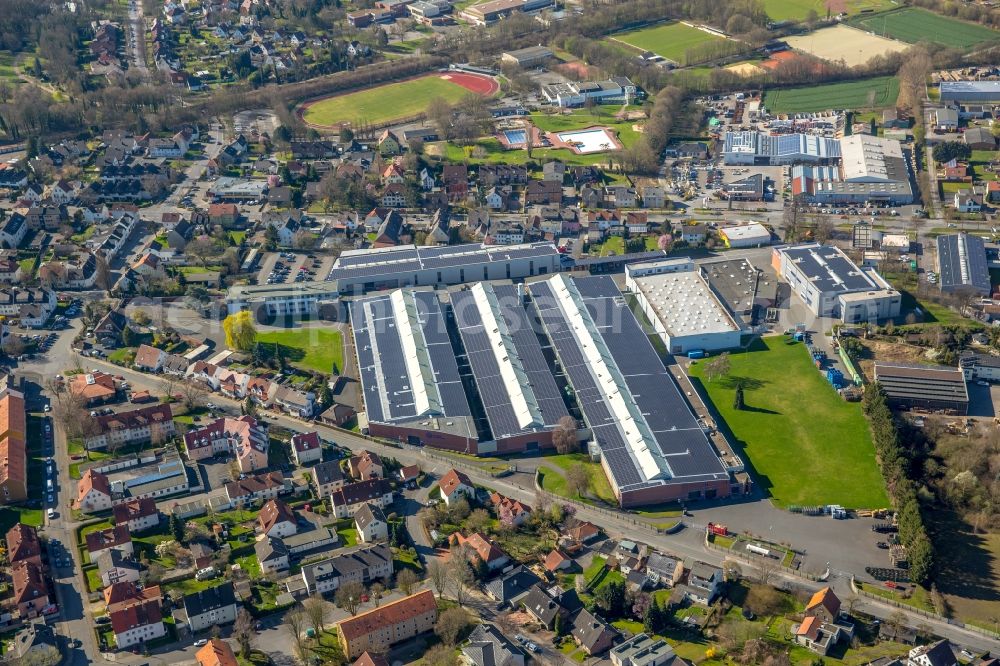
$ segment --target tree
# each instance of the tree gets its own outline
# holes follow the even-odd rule
[[[591,482],[590,472],[584,464],[580,462],[576,462],[567,469],[565,474],[567,489],[574,495],[578,497],[582,496],[589,490]]]
[[[292,637],[297,651],[301,652],[304,647],[304,631],[306,627],[306,618],[301,608],[297,607],[287,612],[284,617],[284,623]]]
[[[397,586],[405,596],[410,596],[415,586],[419,583],[419,579],[415,572],[410,569],[404,569],[397,574],[396,579]]]
[[[95,285],[100,289],[104,291],[110,291],[112,284],[110,268],[107,260],[101,252],[95,253]]]
[[[241,656],[245,659],[249,659],[252,647],[252,642],[254,634],[254,619],[245,608],[241,608],[237,616],[234,624],[233,635],[239,644]]]
[[[185,524],[179,519],[178,515],[171,513],[169,525],[171,533],[177,542],[183,542],[185,534]]]
[[[463,606],[468,594],[468,589],[474,584],[475,576],[469,561],[468,550],[463,546],[452,551],[451,557],[448,568],[448,581],[454,594],[455,599],[459,606]]]
[[[449,578],[449,570],[441,561],[435,559],[430,562],[428,569],[428,575],[432,585],[437,593],[440,599],[448,584]]]
[[[426,652],[423,658],[424,663],[428,666],[457,666],[459,662],[456,650],[443,644],[437,644]]]
[[[469,624],[470,619],[468,614],[464,609],[456,607],[451,607],[442,612],[439,616],[434,628],[434,632],[442,641],[446,646],[455,646],[461,633],[466,629]]]
[[[955,141],[945,141],[934,146],[932,154],[935,161],[942,163],[950,161],[953,159],[966,160],[970,158],[972,153],[971,147],[963,142]]]
[[[194,381],[188,381],[180,385],[180,391],[182,403],[188,411],[194,410],[202,405],[208,392],[200,382]]]
[[[747,594],[744,606],[749,609],[755,614],[759,616],[767,616],[775,614],[780,610],[784,602],[784,600],[780,592],[769,585],[765,584],[752,585]]]
[[[488,528],[492,521],[490,514],[485,509],[477,509],[472,511],[466,521],[466,525],[468,529],[474,532],[481,532]]]
[[[762,585],[768,586],[778,571],[779,567],[778,563],[772,557],[763,557],[755,563],[757,570],[757,580]]]
[[[22,355],[26,351],[26,346],[22,337],[16,334],[11,334],[3,341],[2,348],[7,357],[15,358]]]
[[[184,248],[185,254],[193,257],[199,261],[203,267],[207,266],[208,261],[210,258],[219,254],[220,250],[215,241],[208,237],[203,236],[191,240]]]
[[[624,583],[619,581],[612,581],[597,591],[596,598],[597,604],[606,614],[609,619],[613,619],[621,617],[624,615],[626,603],[626,592]]]
[[[341,143],[350,144],[354,139],[354,132],[350,128],[345,126],[340,129],[339,134],[339,140]]]
[[[705,376],[711,381],[719,377],[724,376],[729,374],[731,368],[730,364],[730,360],[728,352],[724,352],[711,360],[705,362],[703,371]]]
[[[657,241],[657,245],[658,249],[665,252],[669,252],[673,241],[673,237],[669,234],[663,234],[658,237]]]
[[[303,601],[303,607],[305,614],[317,635],[323,632],[328,615],[329,609],[326,601],[318,593]]]
[[[335,602],[338,607],[348,611],[351,616],[355,615],[361,603],[361,598],[365,591],[363,584],[357,581],[353,581],[344,584],[338,588],[335,594]]]
[[[223,324],[227,346],[234,350],[248,352],[254,349],[257,337],[257,333],[249,311],[242,311],[226,317]]]
[[[567,415],[560,418],[553,432],[552,438],[553,444],[559,454],[564,454],[574,452],[578,449],[578,439],[576,423],[574,419]]]
[[[553,624],[553,628],[554,634],[558,637],[564,636],[564,626],[563,617],[561,612],[557,612],[555,616]]]
[[[744,393],[742,384],[738,384],[736,390],[734,398],[734,410],[742,410],[745,408],[744,397]]]
[[[815,239],[818,243],[825,244],[833,237],[835,229],[833,221],[827,217],[823,217],[817,220],[814,233]]]

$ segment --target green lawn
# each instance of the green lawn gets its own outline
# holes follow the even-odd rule
[[[278,344],[283,355],[294,366],[323,373],[331,373],[334,363],[339,370],[343,372],[343,348],[342,335],[340,331],[313,327],[263,333],[259,334],[257,338],[258,343]]]
[[[831,109],[863,109],[869,107],[869,92],[875,91],[874,106],[878,108],[889,106],[895,103],[899,93],[898,79],[894,77],[878,77],[869,79],[804,87],[768,90],[765,94],[763,103],[771,113],[815,112]]]
[[[304,112],[306,122],[315,125],[329,127],[342,123],[361,124],[365,123],[376,124],[423,113],[434,98],[441,98],[454,105],[470,93],[466,88],[433,74],[415,79],[390,84],[324,99],[311,104]]]
[[[820,18],[825,17],[827,10],[825,0],[763,0],[764,9],[769,18],[775,21],[798,21],[806,18],[810,10],[815,10]],[[863,10],[879,10],[892,7],[893,3],[889,0],[847,0],[847,13],[854,14]]]
[[[6,506],[0,509],[0,533],[4,534],[14,525],[19,522],[29,526],[42,527],[44,516],[44,509],[10,506]]]
[[[754,345],[755,352],[731,354],[731,369],[728,376],[709,381],[703,378],[704,361],[691,366],[692,378],[707,396],[721,418],[720,427],[727,427],[745,461],[756,471],[755,481],[781,506],[798,505],[811,506],[836,503],[851,508],[873,508],[887,506],[887,499],[868,428],[859,404],[844,402],[814,367],[803,345],[780,336],[766,338]],[[737,382],[743,383],[746,409],[738,411],[732,407]]]
[[[953,48],[967,50],[984,43],[1000,41],[1000,33],[981,25],[947,17],[917,7],[905,7],[874,15],[859,16],[849,21],[849,23],[864,30],[909,43],[932,41]]]
[[[337,522],[336,526],[336,530],[342,542],[342,547],[355,546],[358,542],[358,532],[352,519],[342,519]]]
[[[582,453],[550,455],[544,458],[542,464],[565,471],[575,464],[580,463],[589,469],[591,480],[591,491],[598,499],[611,504],[617,504],[617,500],[613,492],[602,467],[597,463],[592,462],[586,454]],[[561,493],[555,493],[569,497],[568,492],[563,481]],[[545,489],[553,493],[557,492],[547,487]]]
[[[684,64],[687,51],[692,48],[708,42],[719,41],[724,38],[712,34],[703,30],[679,23],[666,23],[652,27],[616,35],[614,39],[646,51],[650,51],[675,62]]]

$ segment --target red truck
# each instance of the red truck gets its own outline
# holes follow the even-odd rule
[[[728,536],[728,530],[726,525],[711,523],[711,522],[707,524],[707,528],[710,534],[721,536]]]

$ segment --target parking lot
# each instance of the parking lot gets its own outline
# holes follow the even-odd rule
[[[281,251],[266,254],[261,262],[261,266],[258,276],[258,284],[291,284],[300,282],[326,279],[335,260],[333,257],[316,255],[312,253]]]

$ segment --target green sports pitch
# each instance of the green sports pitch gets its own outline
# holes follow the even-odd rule
[[[768,17],[774,21],[800,21],[806,19],[810,11],[815,11],[817,15],[822,18],[827,15],[827,0],[763,0],[763,6]],[[894,4],[889,0],[848,0],[845,4],[846,12],[852,15],[864,11],[876,11],[893,8]]]
[[[966,50],[982,44],[1000,41],[1000,33],[984,26],[939,15],[923,9],[910,7],[895,10],[878,14],[859,16],[849,20],[849,24],[875,34],[909,43],[917,43],[923,41],[932,41],[950,47]]]
[[[303,120],[310,125],[330,128],[346,124],[356,126],[367,124],[376,125],[424,113],[433,99],[440,98],[451,104],[457,103],[471,92],[457,83],[434,75],[430,75],[306,103],[301,110]]]
[[[879,77],[875,78],[814,86],[770,90],[765,93],[763,104],[772,113],[806,113],[824,111],[830,109],[861,110],[869,108],[883,108],[895,104],[899,94],[899,83],[895,77]]]
[[[725,39],[703,30],[680,23],[667,23],[656,26],[635,31],[615,35],[613,39],[645,51],[649,51],[675,62],[683,64],[688,50],[705,43]]]

